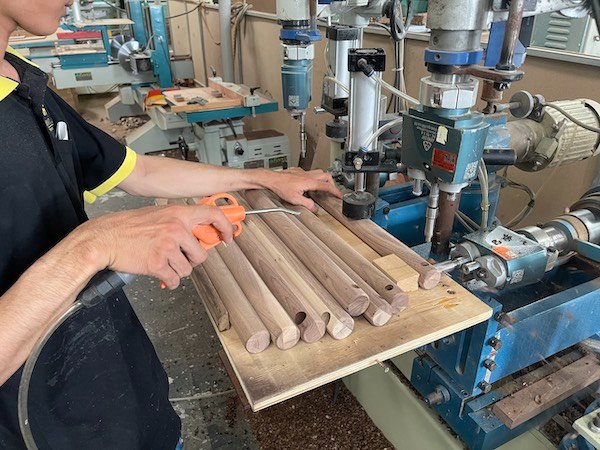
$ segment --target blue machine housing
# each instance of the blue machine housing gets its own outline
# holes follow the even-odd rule
[[[489,126],[481,113],[464,110],[447,110],[428,108],[421,109],[411,109],[404,115],[402,135],[402,163],[410,167],[421,169],[445,183],[458,184],[468,182],[476,177],[479,161],[482,156]]]
[[[308,108],[312,98],[312,78],[313,64],[312,60],[285,60],[281,68],[282,90],[284,94],[283,99],[284,108],[290,110],[304,110]]]
[[[411,384],[425,397],[440,385],[448,390],[451,399],[446,403],[432,406],[471,449],[488,449],[495,448],[534,426],[542,423],[580,397],[575,396],[565,400],[549,410],[512,430],[508,429],[488,408],[503,397],[496,389],[484,395],[482,388],[570,347],[600,332],[600,270],[595,263],[576,258],[571,262],[544,274],[540,281],[524,287],[493,292],[473,292],[494,310],[493,318],[461,332],[451,335],[422,348],[423,354],[413,362]],[[411,183],[381,189],[376,212],[372,219],[393,235],[420,251],[423,240],[423,221],[427,196],[413,197]],[[478,223],[480,219],[481,194],[476,182],[462,191],[460,209]],[[490,216],[494,216],[498,201],[500,186],[490,173]],[[464,235],[464,230],[455,222],[455,240]],[[483,365],[488,359],[495,363],[494,370],[490,370]]]

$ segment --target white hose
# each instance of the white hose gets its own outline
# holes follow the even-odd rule
[[[480,229],[485,230],[488,224],[489,206],[489,183],[486,166],[482,158],[478,167],[478,177],[481,188],[482,199],[481,204],[481,208],[482,212]]]
[[[336,78],[332,76],[326,76],[325,75],[324,80],[330,81],[336,84],[343,90],[347,93],[349,93],[350,92],[349,87],[344,84],[339,80]]]
[[[380,77],[370,77],[378,83],[384,88],[389,91],[393,94],[401,98],[414,105],[421,105],[420,101],[401,91],[396,88],[385,81]]]
[[[390,122],[389,122],[381,127],[376,131],[372,134],[371,134],[367,140],[363,145],[363,146],[368,148],[374,140],[378,138],[379,136],[395,126],[401,124],[402,122],[402,117],[400,117]]]

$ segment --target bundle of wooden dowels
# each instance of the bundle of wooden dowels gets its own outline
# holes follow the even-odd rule
[[[320,340],[327,332],[333,339],[344,339],[353,332],[355,317],[362,316],[374,326],[382,326],[408,306],[408,296],[386,268],[385,257],[379,263],[367,260],[318,217],[305,208],[285,205],[270,192],[254,190],[234,195],[240,204],[248,210],[272,208],[283,206],[301,212],[299,216],[277,213],[247,216],[243,224],[243,231],[229,246],[220,245],[209,251],[209,257],[192,275],[197,289],[219,330],[223,331],[232,326],[248,351],[255,354],[264,350],[273,342],[281,350],[292,348],[300,339],[308,343]],[[348,227],[360,225],[363,229],[351,230],[382,255],[401,256],[406,264],[402,263],[414,276],[414,290],[420,286],[427,289],[434,287],[441,276],[432,266],[398,241],[369,221],[351,221],[343,224]],[[323,208],[341,222],[346,221],[337,199],[323,196],[316,199]]]

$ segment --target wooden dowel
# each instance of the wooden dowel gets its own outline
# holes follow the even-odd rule
[[[395,311],[392,305],[377,292],[364,280],[354,272],[352,268],[350,267],[329,248],[312,233],[308,228],[304,227],[303,230],[309,239],[313,240],[333,261],[353,279],[357,281],[357,283],[365,292],[369,298],[369,304],[367,310],[362,314],[370,323],[376,326],[381,326],[387,323],[395,312],[399,312],[404,309],[400,306],[399,301],[396,303],[397,311]],[[404,298],[404,304],[406,305],[408,301],[408,297],[402,293]],[[304,226],[301,222],[299,225],[302,227]]]
[[[280,349],[285,350],[294,346],[300,338],[299,330],[256,271],[236,243],[232,242],[227,246],[220,245],[215,247],[256,312],[270,333],[273,341]]]
[[[214,249],[209,252],[209,257],[203,264],[209,277],[227,309],[234,329],[240,338],[248,352],[253,353],[258,353],[263,351],[269,346],[270,340],[270,334],[250,304],[244,293],[234,279],[231,273],[217,252]]]
[[[349,229],[378,253],[383,256],[391,254],[395,254],[403,260],[411,267],[419,273],[419,283],[422,288],[431,289],[435,287],[439,282],[441,278],[441,272],[407,246],[370,220],[353,220],[348,218],[343,215],[341,206],[341,201],[333,196],[320,193],[313,193],[312,196],[318,204],[336,219]]]
[[[302,297],[317,313],[323,320],[326,325],[327,332],[335,339],[343,339],[350,335],[354,327],[354,320],[333,298],[329,293],[278,238],[263,222],[264,228],[253,229],[258,238],[277,263],[279,274],[285,274],[286,278],[293,283]],[[261,220],[254,216],[247,225],[254,227]]]
[[[277,271],[287,274],[288,279],[293,280],[300,294],[324,320],[326,324],[327,332],[336,339],[342,339],[350,335],[354,327],[354,320],[337,302],[319,281],[285,245],[279,238],[267,225],[262,219],[256,216],[248,216],[245,222],[247,231],[251,231],[256,234],[258,239],[262,239],[266,247],[279,264]],[[249,207],[244,198],[238,195],[238,201],[247,208]]]
[[[208,312],[219,331],[227,331],[230,327],[230,322],[228,312],[208,275],[202,266],[197,266],[192,272],[191,277],[196,289]]]
[[[304,298],[303,294],[287,276],[287,274],[280,272],[279,262],[266,247],[273,246],[269,243],[263,243],[264,239],[256,233],[250,223],[246,222],[242,234],[235,239],[237,244],[273,294],[300,330],[301,338],[306,342],[314,342],[322,338],[326,331],[326,325],[323,319],[318,313]]]
[[[313,274],[347,312],[353,316],[358,316],[365,312],[369,303],[366,293],[357,285],[356,281],[351,278],[340,268],[313,242],[307,239],[303,232],[298,228],[297,223],[288,215],[284,213],[268,213],[261,217],[284,243]],[[245,197],[253,208],[260,209],[278,207],[262,190],[245,191]]]
[[[353,279],[359,279],[365,283],[358,283],[365,292],[364,284],[368,285],[371,289],[375,291],[391,305],[393,314],[403,311],[408,306],[408,295],[392,280],[348,244],[309,210],[303,207],[286,205],[284,206],[302,213],[293,220],[298,220],[302,229],[315,243],[324,245],[327,249],[326,254]],[[367,292],[369,297],[373,296]]]

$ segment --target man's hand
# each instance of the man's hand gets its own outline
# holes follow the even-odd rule
[[[208,206],[197,206],[174,205],[162,207],[150,207],[107,215],[90,221],[80,226],[75,232],[84,235],[93,248],[92,252],[98,258],[99,270],[107,268],[117,271],[153,276],[165,282],[170,289],[178,287],[181,278],[189,276],[194,267],[206,260],[207,252],[192,234],[192,228],[196,225],[213,225],[219,232],[224,242],[229,244],[232,240],[232,225],[219,208]]]
[[[295,205],[301,205],[314,212],[319,209],[313,200],[303,195],[310,191],[322,191],[327,192],[341,199],[342,195],[335,185],[331,175],[320,170],[304,171],[301,169],[295,168],[281,172],[272,172],[272,177],[266,186],[284,200]]]

